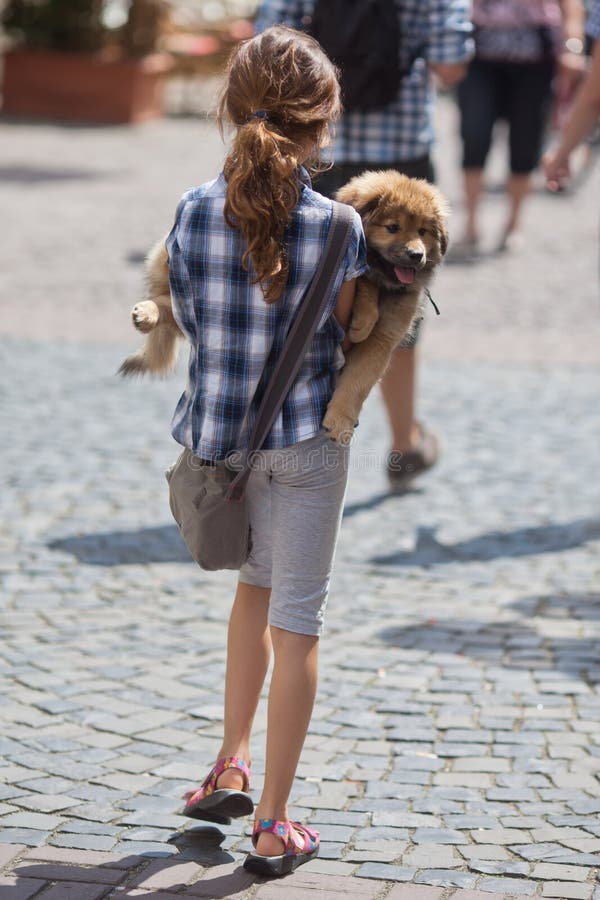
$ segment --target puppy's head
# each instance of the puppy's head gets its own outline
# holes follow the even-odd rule
[[[446,201],[437,189],[423,179],[413,179],[392,170],[376,172],[367,172],[350,180],[337,194],[337,199],[354,207],[361,214],[369,251],[369,261],[373,278],[389,289],[401,290],[413,284],[424,285],[446,252],[448,245],[448,238],[445,221],[447,213]]]

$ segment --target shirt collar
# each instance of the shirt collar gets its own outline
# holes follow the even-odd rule
[[[298,174],[300,183],[310,189],[312,188],[312,183],[311,178],[307,170],[303,165],[298,165]],[[226,190],[226,180],[223,171],[221,171],[217,179],[219,186]]]

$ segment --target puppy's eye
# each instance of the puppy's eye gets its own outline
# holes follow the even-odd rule
[[[397,233],[400,229],[400,227],[398,224],[394,223],[395,224],[388,224],[385,226],[389,233],[393,234]]]
[[[427,229],[423,227],[419,229],[418,230],[418,234],[421,236],[425,236],[423,235],[427,234]]]

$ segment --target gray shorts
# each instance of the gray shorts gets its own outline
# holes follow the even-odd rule
[[[247,490],[252,542],[252,552],[240,571],[240,582],[271,589],[268,624],[293,632],[312,635],[321,635],[335,548],[340,525],[348,473],[349,448],[341,446],[330,439],[323,430],[317,436],[282,449],[259,451],[255,456]]]

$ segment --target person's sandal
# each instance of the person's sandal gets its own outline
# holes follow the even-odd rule
[[[403,452],[391,451],[387,458],[387,470],[389,486],[392,493],[402,493],[416,477],[431,468],[437,463],[439,456],[439,441],[435,434],[419,424],[419,439],[417,445],[409,451]]]
[[[243,867],[247,870],[256,874],[269,877],[286,875],[293,871],[299,866],[318,856],[319,850],[319,833],[296,822],[290,821],[279,821],[272,819],[260,819],[255,821],[252,836],[252,845],[256,848],[259,835],[264,832],[271,833],[282,839],[284,846],[284,853],[277,856],[266,856],[255,853],[249,853],[244,862]]]
[[[180,814],[196,819],[204,820],[227,825],[231,823],[231,819],[250,815],[254,810],[254,804],[248,792],[250,788],[249,778],[250,774],[249,769],[244,760],[234,757],[219,759],[198,790],[187,792],[184,796],[188,801]],[[228,768],[235,768],[243,774],[243,790],[221,789],[217,787],[217,781],[220,775]]]

